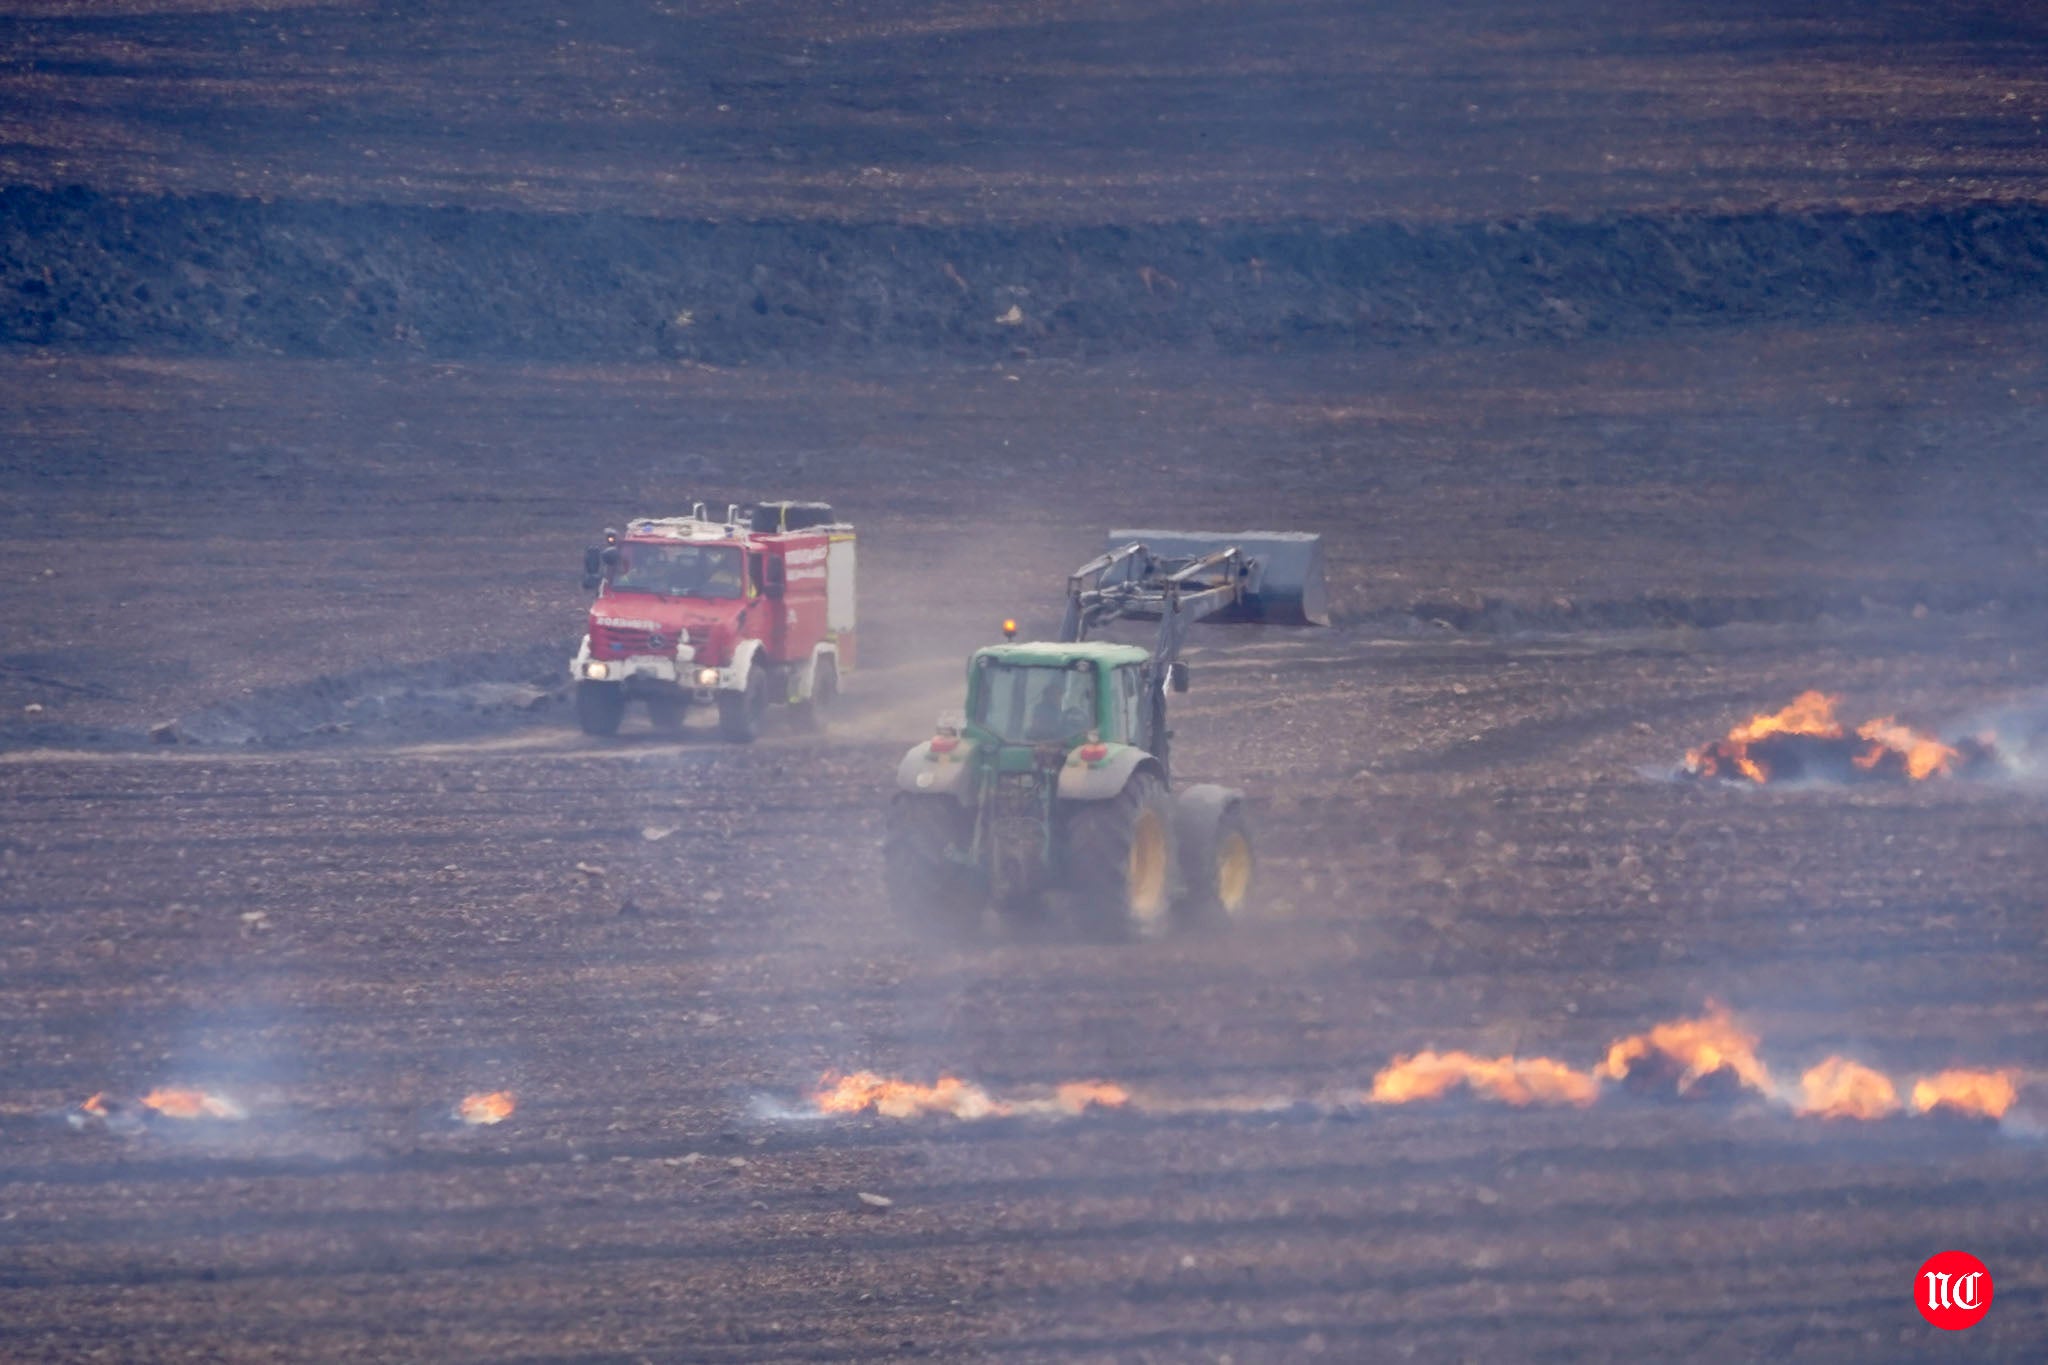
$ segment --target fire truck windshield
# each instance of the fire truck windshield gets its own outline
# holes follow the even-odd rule
[[[1060,741],[1078,738],[1097,726],[1093,667],[999,664],[983,669],[973,719],[1008,743]]]
[[[699,598],[736,599],[743,596],[741,550],[735,546],[706,546],[628,542],[621,547],[621,562],[610,583],[615,590]]]

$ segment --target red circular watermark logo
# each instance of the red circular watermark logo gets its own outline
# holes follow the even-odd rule
[[[1914,1300],[1922,1316],[1935,1327],[1959,1332],[1974,1325],[1988,1312],[1993,1298],[1993,1278],[1982,1262],[1965,1252],[1950,1249],[1932,1256],[1921,1266],[1914,1283]]]

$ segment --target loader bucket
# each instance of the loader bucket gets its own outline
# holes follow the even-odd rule
[[[1233,533],[1124,529],[1110,531],[1107,546],[1114,549],[1140,541],[1156,560],[1190,559],[1235,546],[1250,560],[1252,574],[1245,602],[1206,618],[1210,622],[1291,625],[1328,625],[1327,592],[1320,535],[1303,533],[1247,531]]]

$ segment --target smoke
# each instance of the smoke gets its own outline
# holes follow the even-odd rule
[[[1972,738],[1988,740],[1994,745],[2006,776],[2032,784],[2048,783],[2048,690],[2030,692],[2002,704],[1975,712],[1943,728],[1944,735],[1958,740]]]

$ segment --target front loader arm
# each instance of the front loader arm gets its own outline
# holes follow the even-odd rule
[[[1086,639],[1090,628],[1118,617],[1120,596],[1105,590],[1104,579],[1113,570],[1141,556],[1144,561],[1136,575],[1141,579],[1150,575],[1150,556],[1143,543],[1133,542],[1111,550],[1079,567],[1069,575],[1067,603],[1058,639],[1062,642],[1076,642]],[[1123,577],[1124,582],[1133,576],[1128,570]]]
[[[1178,657],[1188,625],[1243,601],[1251,568],[1237,546],[1227,546],[1190,558],[1163,559],[1152,554],[1142,542],[1133,542],[1107,552],[1077,569],[1069,578],[1067,604],[1059,638],[1063,642],[1085,641],[1092,630],[1120,619],[1159,620],[1160,626],[1154,649],[1154,663],[1169,663]]]

